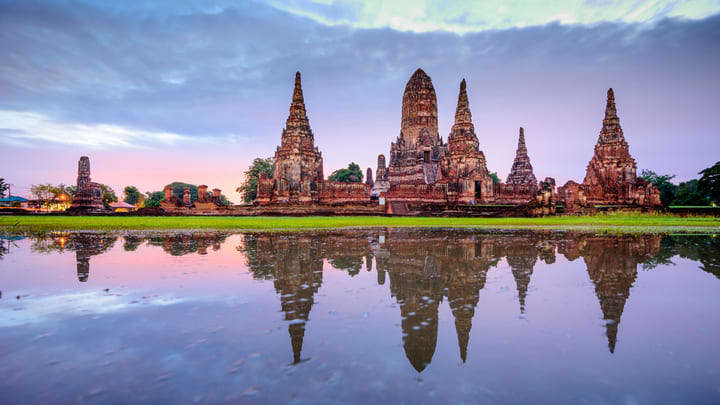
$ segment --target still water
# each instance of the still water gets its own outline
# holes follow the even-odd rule
[[[623,403],[632,404],[685,403],[720,403],[720,236],[602,235],[572,232],[497,232],[439,229],[380,229],[286,233],[166,233],[111,235],[95,233],[61,233],[29,238],[3,237],[0,256],[0,403],[379,403]]]

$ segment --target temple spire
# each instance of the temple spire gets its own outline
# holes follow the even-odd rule
[[[510,172],[505,183],[513,185],[524,185],[529,186],[536,185],[537,183],[530,160],[525,142],[524,131],[523,127],[519,127],[519,132],[518,145],[515,158]]]
[[[519,131],[518,145],[516,153],[516,157],[521,155],[523,154],[527,155],[527,149],[525,141],[524,132],[524,128],[520,126]]]
[[[472,125],[472,120],[467,93],[466,86],[466,82],[464,78],[460,84],[460,88],[458,97],[458,101],[455,116],[455,125],[466,124]]]
[[[300,72],[296,72],[295,81],[289,116],[286,125],[288,127],[309,126],[309,122],[306,111],[302,89]]]
[[[605,114],[605,120],[612,119],[618,119],[617,112],[615,102],[614,92],[612,88],[609,88],[607,92],[607,100]]]

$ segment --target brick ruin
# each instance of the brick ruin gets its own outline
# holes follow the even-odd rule
[[[167,184],[164,189],[164,201],[161,202],[161,206],[166,212],[179,214],[188,213],[203,213],[226,212],[231,209],[226,206],[222,198],[222,191],[216,188],[212,190],[212,194],[208,192],[208,186],[203,184],[197,187],[197,199],[193,202],[190,188],[186,186],[183,190],[182,198],[175,196],[173,188]]]
[[[257,197],[255,201],[257,205],[281,204],[286,205],[320,205],[371,204],[370,193],[371,185],[363,183],[348,183],[328,181],[324,179],[322,154],[315,145],[313,133],[309,123],[301,85],[301,74],[296,72],[293,94],[288,117],[281,136],[281,144],[275,152],[275,170],[272,180],[263,174],[258,181]]]
[[[103,193],[100,184],[91,181],[91,177],[90,162],[88,156],[83,156],[79,159],[78,166],[78,173],[76,187],[76,192],[71,206],[67,211],[71,213],[104,213],[110,211],[104,207],[102,200]]]
[[[637,177],[637,165],[635,159],[630,155],[629,148],[620,125],[615,102],[614,92],[611,87],[607,93],[607,100],[603,125],[594,149],[594,154],[587,167],[585,178],[581,185],[571,180],[558,189],[558,198],[564,205],[567,212],[591,210],[597,205],[630,206],[648,208],[655,208],[661,206],[659,190],[653,185],[641,178]]]
[[[496,195],[495,202],[505,204],[525,204],[539,192],[540,185],[535,177],[528,153],[527,147],[525,141],[524,128],[520,127],[519,130],[518,145],[515,158],[509,174],[505,183],[500,183],[496,184]],[[554,194],[554,180],[551,180],[553,191]]]
[[[659,206],[659,194],[656,188],[636,177],[636,163],[631,156],[619,124],[612,89],[608,93],[608,100],[603,127],[583,185],[570,181],[556,191],[554,178],[548,177],[539,182],[535,176],[528,152],[524,128],[520,128],[515,159],[505,182],[493,182],[473,124],[465,80],[461,80],[454,122],[446,144],[439,135],[437,98],[431,78],[421,69],[417,69],[406,84],[403,95],[400,134],[390,146],[389,163],[386,167],[385,155],[379,154],[374,180],[369,167],[365,183],[347,183],[331,182],[324,179],[322,155],[315,144],[303,97],[300,73],[296,74],[290,111],[275,156],[276,168],[272,178],[262,175],[258,182],[256,206],[301,206],[342,205],[387,206],[387,213],[393,213],[424,212],[431,206],[457,207],[481,205],[524,206],[526,215],[554,215],[557,204],[563,204],[571,213],[579,207],[592,207],[598,204],[650,207]]]
[[[391,145],[388,171],[389,189],[384,191],[389,202],[408,204],[472,205],[477,204],[525,204],[533,198],[538,189],[526,149],[522,132],[511,184],[495,184],[487,168],[485,155],[479,146],[479,141],[474,128],[467,93],[467,84],[465,80],[461,80],[454,122],[446,145],[438,134],[437,125],[437,108],[436,95],[431,79],[422,69],[418,69],[407,83],[403,97],[401,129],[400,136]]]

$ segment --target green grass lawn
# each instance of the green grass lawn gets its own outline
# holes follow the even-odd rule
[[[147,217],[79,216],[0,216],[0,231],[11,232],[34,232],[80,230],[172,230],[187,229],[248,230],[330,228],[355,227],[465,227],[488,228],[531,228],[564,229],[583,228],[608,230],[651,231],[660,229],[672,231],[681,231],[686,230],[720,232],[720,218],[714,217],[696,216],[684,217],[669,215],[612,213],[589,216],[556,216],[540,218],[452,218],[355,216],[263,217]]]

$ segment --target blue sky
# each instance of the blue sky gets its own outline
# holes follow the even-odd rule
[[[377,154],[387,154],[391,140],[399,134],[402,91],[411,73],[420,66],[432,77],[438,96],[440,132],[445,139],[451,127],[460,79],[466,78],[476,131],[490,168],[504,177],[511,166],[520,125],[524,127],[531,159],[537,178],[554,177],[560,182],[582,179],[600,129],[607,87],[615,88],[621,122],[639,167],[678,175],[679,181],[695,177],[697,172],[719,160],[720,141],[715,117],[720,110],[718,70],[720,59],[720,1],[570,1],[552,2],[308,1],[230,2],[168,1],[146,2],[108,1],[0,1],[0,146],[4,150],[0,174],[22,194],[35,182],[74,183],[77,158],[84,154],[92,158],[93,180],[109,184],[118,190],[131,183],[143,190],[158,190],[172,179],[205,184],[230,192],[242,182],[242,173],[254,156],[272,156],[288,112],[295,70],[301,71],[308,113],[328,173],[353,161],[374,170]]]

